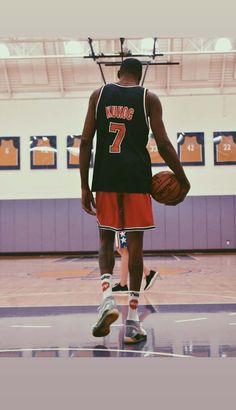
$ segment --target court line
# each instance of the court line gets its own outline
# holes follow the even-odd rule
[[[50,328],[53,326],[49,325],[12,325],[9,327],[14,328]]]
[[[191,292],[185,291],[187,292],[178,291],[174,292],[168,291],[168,294],[177,295],[183,295],[200,296],[205,296],[225,298],[234,299],[236,300],[236,297],[234,296],[228,296],[224,294],[220,294],[202,293],[197,293]],[[165,292],[160,292],[155,291],[157,292],[151,292],[159,295],[159,296],[163,294],[167,293],[167,291]]]
[[[229,313],[229,316],[233,316],[236,315],[236,312],[233,312]]]
[[[50,308],[57,307],[55,308],[61,307],[59,308],[68,307],[86,307],[88,306],[93,307],[97,307],[99,306],[99,302],[97,303],[78,303],[71,305],[67,305],[69,304],[63,305],[64,304],[57,305],[53,304],[53,305],[46,304],[42,305],[43,304],[31,306],[33,305],[29,305],[15,306],[9,305],[0,305],[0,308],[9,309],[15,308],[13,309],[32,308]],[[163,306],[167,306],[192,305],[220,305],[229,304],[226,302],[217,302],[213,301],[215,302],[206,302],[208,303],[202,302],[187,302],[182,303],[178,302],[165,303],[167,302],[161,303],[156,303],[153,305]],[[140,305],[145,305],[147,304],[152,305],[152,303],[140,303]],[[119,305],[126,306],[126,303],[119,303]],[[146,295],[146,300],[149,301],[148,295]],[[231,313],[228,315],[236,315],[236,313]],[[123,297],[128,295],[120,295],[123,296]],[[22,296],[26,296],[28,295],[24,295]],[[37,295],[39,294],[34,294]],[[155,312],[158,313],[160,312]]]
[[[194,321],[207,320],[207,318],[205,317],[201,317],[199,318],[185,319],[175,320],[176,323],[187,322]]]
[[[57,292],[40,292],[36,293],[23,293],[5,294],[4,295],[0,294],[0,298],[11,297],[15,297],[16,299],[19,295],[21,297],[34,296],[51,295],[69,295],[78,295],[78,293],[76,292]]]
[[[134,353],[147,354],[159,356],[175,357],[188,358],[194,358],[191,356],[178,354],[159,352],[146,351],[142,350],[138,350],[114,349],[115,348],[109,349],[111,348],[105,349],[83,348],[75,348],[71,347],[69,348],[29,348],[7,349],[0,349],[0,353],[20,352],[45,351],[61,352],[74,351],[95,351],[108,352],[129,353]]]
[[[236,325],[236,322],[232,323],[229,323],[229,325]]]
[[[68,295],[72,296],[74,295],[78,295],[78,293],[76,292],[69,292],[71,293],[64,291],[66,292],[53,292],[23,293],[13,293],[15,294],[8,293],[4,294],[0,294],[0,299],[8,298],[9,297],[13,297],[15,298],[20,297],[43,296],[55,295],[53,296]],[[199,296],[216,297],[236,300],[236,296],[231,296],[224,294],[199,293],[189,292],[176,291],[174,292],[168,291],[168,295],[169,294],[176,295],[184,295]],[[150,294],[158,294],[159,296],[164,294],[167,293],[167,291],[163,292],[157,291],[150,291]],[[143,291],[139,294],[145,295],[147,294]],[[117,296],[121,296],[123,297],[128,295],[115,295]],[[88,295],[91,295],[91,292],[87,292]],[[180,303],[176,303],[174,304],[178,304]]]

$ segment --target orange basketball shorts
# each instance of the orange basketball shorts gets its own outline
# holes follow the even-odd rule
[[[126,193],[104,192],[96,192],[96,213],[98,224],[101,229],[117,231],[123,230],[128,231],[142,231],[155,228],[153,218],[151,198],[149,194],[145,193]]]

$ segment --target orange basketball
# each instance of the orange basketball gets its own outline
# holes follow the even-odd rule
[[[178,198],[179,195],[181,190],[181,186],[174,173],[170,171],[163,171],[156,174],[152,177],[152,190],[151,194],[153,198],[154,199],[159,202],[168,205],[168,203],[173,201]]]

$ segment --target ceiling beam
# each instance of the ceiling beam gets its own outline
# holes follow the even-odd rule
[[[150,60],[148,61],[141,61],[142,65],[146,66],[146,65],[150,66],[150,65],[154,66],[159,65],[178,65],[181,63],[177,62],[165,61],[153,62]],[[100,61],[96,63],[107,66],[120,66],[122,63],[122,61],[116,61],[111,62],[107,61]]]
[[[7,70],[6,62],[4,61],[2,62],[3,66],[4,77],[6,82],[7,90],[9,98],[11,98],[12,94],[12,90],[11,88],[10,81],[8,73],[8,68]]]
[[[101,66],[96,60],[98,59],[97,55],[95,53],[93,46],[93,41],[89,36],[88,41],[90,48],[91,52],[91,56],[88,56],[91,58],[96,62],[98,63],[98,65],[102,79],[103,79],[104,84],[106,84],[106,81],[103,70]]]
[[[167,65],[167,77],[166,84],[167,94],[171,93],[170,92],[170,67],[171,66]],[[171,51],[172,47],[173,40],[172,39],[168,39],[168,51]],[[171,56],[169,56],[168,59],[169,62],[171,62]]]
[[[221,75],[220,86],[221,92],[223,92],[224,86],[225,68],[226,70],[226,57],[224,54],[223,59],[222,66]]]
[[[57,65],[57,69],[59,81],[60,91],[63,98],[65,92],[63,78],[61,66],[60,62],[58,58],[56,58]],[[55,50],[57,54],[59,51],[59,47],[57,43],[55,43]]]
[[[51,59],[58,58],[56,59],[86,58],[90,59],[94,57],[90,55],[86,56],[75,54],[56,54],[50,55],[44,54],[46,55],[26,55],[8,56],[4,57],[0,56],[0,61],[14,60],[33,59]],[[160,54],[156,54],[156,56],[182,55],[197,55],[226,54],[236,54],[236,49],[232,49],[234,50],[224,51],[207,50],[201,51],[171,51],[163,52]],[[120,58],[119,54],[105,55],[94,56],[96,59],[101,58]],[[154,56],[151,54],[132,54],[132,57],[147,57],[151,58]]]

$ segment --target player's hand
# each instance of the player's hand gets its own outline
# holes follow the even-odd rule
[[[91,207],[96,208],[96,204],[92,193],[90,189],[82,189],[82,206],[83,210],[87,212],[88,214],[92,215],[96,215],[96,212]]]
[[[182,202],[185,198],[190,189],[191,186],[188,180],[187,179],[183,181],[179,181],[181,185],[181,190],[179,195],[175,201],[172,201],[165,205],[167,205],[173,206],[177,205]]]

